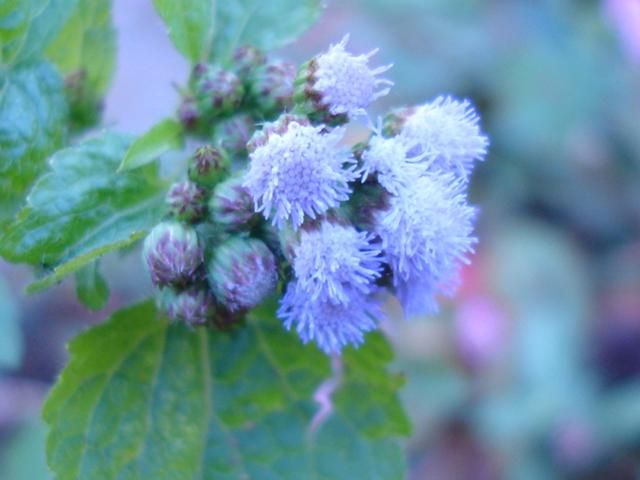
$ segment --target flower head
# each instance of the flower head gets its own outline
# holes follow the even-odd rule
[[[203,251],[199,243],[196,231],[190,227],[174,221],[168,221],[157,224],[145,239],[143,251],[143,258],[151,277],[153,284],[157,286],[173,285],[178,286],[185,284],[194,279],[197,271],[203,261]]]
[[[373,290],[375,280],[380,276],[382,268],[381,250],[373,242],[372,233],[358,232],[354,227],[335,224],[324,220],[318,228],[302,230],[299,242],[294,248],[293,268],[299,288],[307,293],[313,301],[326,298],[332,302],[349,303],[349,294],[354,290],[367,294]]]
[[[302,121],[285,117],[266,127],[267,133],[259,133],[258,140],[250,142],[252,148],[250,168],[245,178],[244,184],[248,189],[254,201],[256,210],[260,212],[275,225],[280,227],[289,221],[293,228],[298,228],[304,221],[305,216],[313,218],[349,198],[350,190],[348,182],[354,179],[353,166],[348,165],[353,162],[348,152],[337,145],[345,132],[339,128],[326,132],[323,126],[314,127]],[[286,123],[283,127],[279,127],[278,123]]]
[[[408,146],[399,137],[385,137],[381,135],[379,130],[374,130],[375,135],[370,138],[367,148],[361,154],[361,166],[358,171],[363,183],[370,175],[374,175],[380,185],[387,191],[395,195],[399,194],[406,185],[423,172],[413,161],[408,161]]]
[[[227,309],[231,312],[243,311],[255,307],[274,291],[277,283],[277,274],[275,257],[262,241],[249,238],[233,237],[222,244],[216,247],[208,269],[209,282],[216,299]]]
[[[432,102],[415,108],[408,109],[407,114],[400,131],[399,136],[409,149],[409,157],[416,157],[412,160],[418,162],[425,168],[434,171],[453,172],[466,181],[473,168],[475,161],[484,161],[488,145],[488,138],[480,132],[479,117],[471,105],[467,100],[459,101],[452,98],[440,96]]]
[[[357,346],[363,343],[365,333],[376,328],[380,312],[376,299],[357,290],[350,290],[346,302],[335,303],[323,298],[312,299],[304,289],[297,282],[293,282],[288,285],[287,291],[281,301],[278,315],[287,329],[294,327],[303,342],[315,341],[319,348],[327,354],[339,354],[344,346],[350,345]]]
[[[311,92],[320,97],[320,103],[326,107],[332,115],[346,114],[350,116],[362,115],[371,102],[388,93],[393,82],[376,77],[389,69],[391,65],[371,69],[368,65],[368,61],[378,50],[374,50],[365,55],[353,55],[345,50],[349,38],[347,34],[338,44],[331,46],[327,52],[318,56],[312,61],[310,82]]]
[[[460,182],[451,174],[431,174],[418,178],[398,195],[391,198],[389,208],[378,213],[376,231],[382,239],[382,245],[393,273],[395,288],[408,316],[427,313],[435,309],[434,293],[451,293],[456,282],[461,264],[467,263],[467,255],[472,252],[476,240],[473,236],[473,225],[477,211],[468,204]]]

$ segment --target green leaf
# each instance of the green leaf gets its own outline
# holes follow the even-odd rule
[[[25,192],[36,178],[44,169],[47,156],[61,146],[66,136],[66,105],[62,90],[62,83],[58,75],[50,65],[45,62],[40,62],[0,74],[0,223],[11,218],[24,199]]]
[[[77,6],[78,0],[7,0],[0,7],[0,59],[2,64],[15,64],[32,60],[39,57],[42,52],[59,31]]]
[[[101,274],[99,268],[99,260],[97,260],[81,268],[75,273],[76,289],[77,296],[80,301],[91,310],[100,310],[105,306],[110,294],[109,288],[107,282]]]
[[[18,308],[6,283],[2,277],[0,277],[0,368],[17,368],[21,361],[23,349],[22,339],[18,321]]]
[[[311,399],[315,390],[330,374],[329,360],[313,346],[303,346],[295,334],[286,332],[271,311],[251,314],[246,325],[230,333],[199,329],[194,332],[179,324],[171,324],[157,312],[151,301],[117,312],[109,321],[82,334],[70,343],[70,361],[45,404],[44,417],[50,428],[47,447],[49,465],[60,480],[73,479],[242,479],[350,479],[359,478],[387,480],[404,478],[404,457],[398,437],[408,434],[407,422],[395,392],[403,380],[384,372],[392,353],[382,337],[372,334],[363,348],[343,355],[343,380],[334,395],[333,411],[317,429],[308,428],[318,407]]]
[[[169,36],[178,50],[188,59],[195,62],[207,57],[207,52],[214,36],[216,0],[154,0],[154,6],[167,25]]]
[[[128,150],[117,172],[122,172],[138,168],[153,161],[162,154],[168,151],[182,148],[184,142],[182,127],[180,123],[172,119],[165,119],[153,127],[140,137],[136,139]]]
[[[104,133],[99,137],[57,152],[51,159],[51,170],[37,181],[27,199],[27,205],[19,213],[0,240],[0,253],[9,261],[43,265],[49,274],[31,286],[30,292],[45,288],[108,252],[128,246],[143,236],[161,217],[165,185],[158,180],[154,166],[123,174],[116,174],[117,165],[131,143],[128,137],[112,133]]]
[[[52,43],[47,48],[46,55],[60,70],[64,74],[83,75],[83,86],[87,95],[99,97],[104,94],[109,84],[114,69],[116,52],[115,33],[111,18],[111,0],[79,0],[79,6]]]
[[[248,44],[267,50],[280,47],[294,40],[313,24],[321,11],[321,0],[241,0],[227,1],[199,0],[192,2],[169,0],[154,0],[155,7],[168,26],[169,34],[177,49],[194,62],[210,59],[226,61],[235,47]]]
[[[265,50],[269,50],[284,46],[294,40],[308,29],[317,19],[321,11],[322,6],[320,0],[238,0],[236,1],[220,1],[217,5],[217,27],[212,54],[213,59],[227,59],[236,47],[247,44],[256,46]]]

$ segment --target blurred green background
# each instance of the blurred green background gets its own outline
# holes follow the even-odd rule
[[[409,447],[410,479],[640,479],[640,0],[332,0],[320,22],[300,41],[281,54],[301,62],[351,32],[351,48],[358,53],[379,47],[375,62],[395,64],[387,76],[397,83],[391,94],[378,102],[373,114],[382,114],[393,105],[425,102],[441,93],[470,98],[481,112],[483,127],[492,141],[488,160],[476,168],[472,183],[472,199],[483,209],[478,228],[480,246],[457,297],[443,306],[441,315],[409,322],[389,321],[384,325],[398,352],[394,368],[407,374],[404,399],[415,428]],[[39,419],[39,404],[65,361],[64,342],[78,330],[101,319],[118,306],[149,294],[149,288],[136,255],[107,257],[102,263],[113,295],[105,312],[89,313],[75,299],[73,282],[66,282],[49,292],[28,298],[21,294],[31,272],[0,262],[0,479],[48,479],[44,459],[44,431]],[[107,124],[137,134],[176,109],[177,95],[171,82],[184,83],[188,68],[172,48],[148,0],[116,0],[113,14],[119,33],[118,71],[104,107]]]

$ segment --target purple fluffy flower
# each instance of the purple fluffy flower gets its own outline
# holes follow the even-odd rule
[[[433,102],[410,109],[398,136],[408,149],[408,156],[425,170],[447,172],[454,172],[466,182],[476,162],[484,160],[489,142],[487,137],[480,131],[478,114],[467,100],[461,101],[448,97],[437,97]]]
[[[365,294],[370,293],[382,269],[381,249],[373,243],[373,234],[358,231],[352,226],[346,226],[324,221],[316,228],[301,231],[299,241],[294,248],[293,266],[300,290],[307,292],[312,301],[323,300],[348,304],[350,293],[355,290]]]
[[[293,282],[288,285],[286,294],[281,300],[278,315],[287,329],[295,328],[304,344],[314,340],[319,348],[327,354],[339,354],[344,346],[350,345],[357,346],[363,343],[365,333],[377,328],[377,320],[380,316],[379,304],[372,295],[366,295],[357,290],[348,291],[346,302],[336,303],[324,298],[311,299],[307,291],[299,287],[299,283]]]
[[[312,91],[319,96],[322,104],[326,106],[332,115],[345,114],[351,117],[364,114],[369,104],[378,98],[387,94],[394,83],[389,80],[376,77],[387,71],[391,65],[371,69],[368,65],[369,59],[376,53],[377,49],[363,55],[353,55],[345,50],[349,38],[348,34],[338,44],[331,46],[327,52],[318,56],[313,61],[314,65]]]
[[[260,212],[275,225],[280,228],[289,222],[295,230],[301,225],[306,217],[314,218],[348,198],[351,191],[347,182],[354,180],[353,162],[348,151],[338,145],[345,131],[339,127],[326,133],[324,126],[312,126],[289,116],[283,116],[279,121],[266,126],[253,143],[250,168],[245,177],[244,185],[254,200],[256,211]]]
[[[477,240],[473,235],[473,226],[477,211],[468,204],[460,181],[451,174],[430,174],[417,179],[397,196],[391,197],[389,208],[378,213],[376,231],[382,239],[382,245],[393,274],[396,291],[408,316],[420,315],[434,311],[437,306],[434,295],[438,293],[451,294],[456,283],[461,265],[468,262],[467,258]]]

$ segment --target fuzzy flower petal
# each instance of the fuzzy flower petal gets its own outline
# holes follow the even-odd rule
[[[469,206],[460,180],[456,180],[452,174],[431,174],[417,179],[399,195],[391,198],[389,209],[378,213],[376,231],[382,239],[382,244],[393,273],[395,286],[407,316],[429,313],[435,309],[434,295],[438,293],[448,294],[453,293],[461,265],[468,262],[467,258],[477,240],[473,235],[473,225],[476,215],[476,209]]]
[[[324,133],[324,126],[303,125],[295,121],[288,124],[286,130],[282,133],[273,132],[269,134],[267,140],[252,152],[250,168],[245,178],[244,184],[254,201],[256,210],[261,213],[280,229],[288,222],[296,229],[303,223],[305,216],[312,218],[348,199],[351,190],[347,184],[355,178],[353,162],[349,153],[338,145],[345,131],[339,128]]]
[[[365,333],[377,328],[377,319],[381,315],[378,303],[372,295],[365,295],[358,291],[352,291],[346,304],[336,303],[323,299],[311,299],[306,291],[300,288],[298,283],[293,282],[288,285],[287,291],[280,304],[278,315],[287,329],[294,327],[303,342],[315,341],[319,348],[327,354],[339,354],[344,346],[350,345],[357,346],[363,343]]]
[[[334,224],[324,220],[318,228],[302,231],[299,242],[294,248],[293,266],[299,287],[307,293],[313,301],[325,299],[335,303],[348,304],[350,292],[354,289],[365,294],[370,293],[382,269],[381,250],[373,242],[373,234],[357,231],[354,227]]]
[[[320,94],[323,104],[327,106],[331,114],[346,114],[350,116],[363,115],[369,104],[378,98],[385,95],[390,91],[391,81],[376,77],[389,69],[391,65],[371,69],[368,65],[368,61],[378,50],[374,50],[364,55],[353,55],[345,50],[349,37],[347,35],[337,44],[330,47],[328,51],[315,59],[317,69],[314,73],[315,81],[312,88]]]
[[[422,174],[423,169],[415,163],[415,157],[408,161],[408,147],[399,137],[386,138],[378,133],[369,140],[368,148],[362,153],[362,164],[357,172],[363,183],[371,175],[375,175],[379,184],[390,193],[397,195],[414,179]]]
[[[467,100],[459,101],[452,98],[441,96],[432,102],[418,107],[407,119],[403,126],[399,136],[409,149],[409,156],[415,156],[416,162],[433,171],[454,172],[466,181],[472,171],[475,161],[481,161],[485,158],[489,142],[487,137],[480,132],[479,121],[479,116]]]

